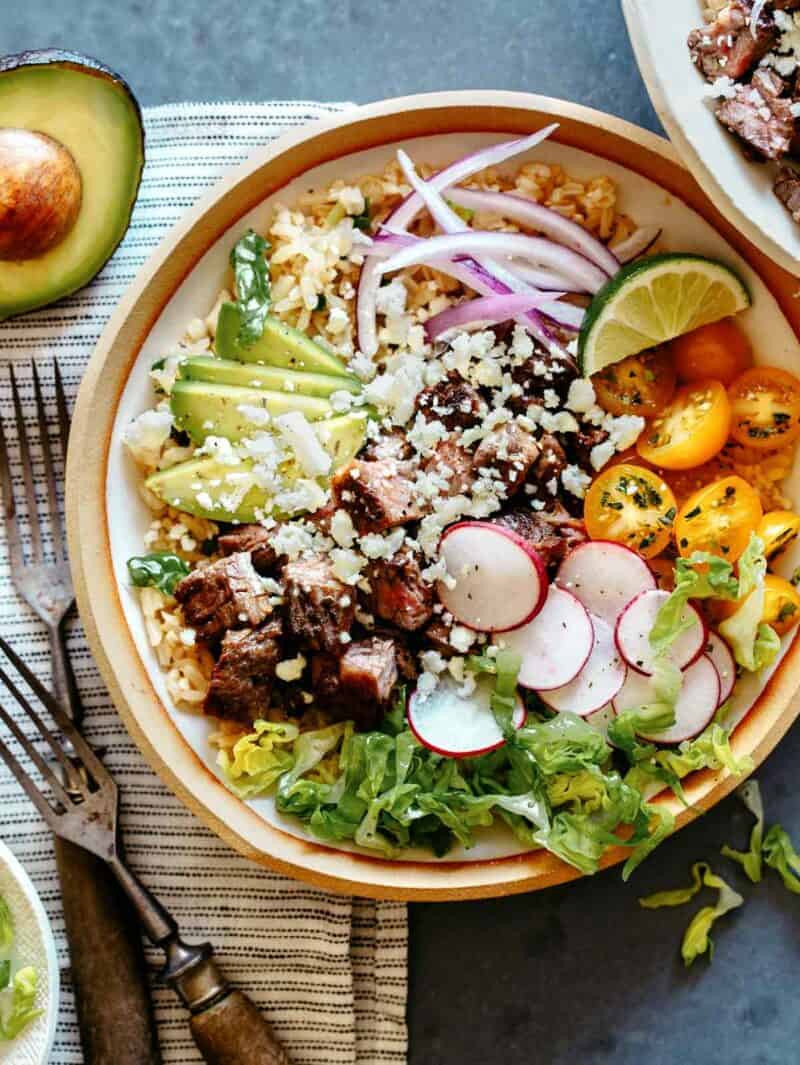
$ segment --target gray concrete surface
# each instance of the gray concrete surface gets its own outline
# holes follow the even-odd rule
[[[800,898],[788,894],[774,876],[755,888],[732,869],[724,869],[746,897],[746,906],[718,926],[714,963],[699,962],[687,973],[679,962],[678,947],[690,910],[642,911],[636,896],[686,881],[690,863],[703,857],[725,867],[717,852],[725,840],[743,847],[750,825],[736,802],[730,799],[664,845],[625,886],[616,870],[566,887],[512,899],[455,905],[420,905],[411,907],[411,1065],[678,1065],[690,1060],[707,1065],[794,1065],[800,1058],[800,1022],[796,986],[800,963]],[[471,0],[412,4],[370,0],[292,0],[211,5],[187,0],[25,0],[6,0],[0,22],[1,52],[58,44],[96,55],[127,76],[144,105],[183,99],[327,98],[366,101],[390,95],[443,88],[495,87],[548,93],[598,107],[658,130],[658,125],[635,67],[617,0]],[[782,821],[800,841],[800,730],[794,729],[760,771],[769,819]]]

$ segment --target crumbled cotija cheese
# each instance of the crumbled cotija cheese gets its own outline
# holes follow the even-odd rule
[[[302,654],[298,654],[295,658],[282,660],[276,664],[275,673],[278,678],[286,682],[298,680],[302,675],[307,663],[306,659]]]

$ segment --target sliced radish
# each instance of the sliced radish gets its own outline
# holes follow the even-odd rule
[[[609,726],[616,716],[613,705],[613,703],[609,703],[585,718],[586,722],[602,734],[606,741],[610,743],[608,736],[608,730]]]
[[[718,705],[720,684],[716,669],[708,656],[703,655],[683,672],[681,689],[675,708],[675,724],[660,732],[640,733],[641,738],[657,743],[676,744],[695,737],[711,722]],[[629,670],[625,684],[613,702],[615,711],[619,713],[654,702],[657,698],[652,678]]]
[[[730,697],[736,682],[736,662],[728,645],[716,632],[708,631],[705,652],[716,668],[720,683],[719,706]]]
[[[439,597],[444,606],[462,624],[474,630],[502,632],[524,625],[540,612],[547,594],[547,576],[542,560],[530,544],[513,531],[491,523],[478,521],[457,523],[444,532],[440,545],[440,557],[445,561],[448,572],[455,581],[454,588],[441,581],[438,587]]]
[[[502,746],[504,739],[491,707],[491,699],[494,689],[493,679],[480,677],[472,694],[463,694],[461,685],[448,676],[440,678],[436,688],[429,692],[416,691],[410,696],[407,714],[409,727],[421,744],[433,751],[448,757],[471,757],[487,753]],[[527,710],[519,696],[513,718],[514,728],[519,729],[526,722]]]
[[[655,653],[650,643],[649,636],[661,607],[669,597],[669,593],[661,590],[648,590],[637,595],[622,612],[617,621],[615,636],[617,646],[623,658],[634,670],[647,675],[653,674]],[[671,661],[680,669],[685,669],[703,653],[706,641],[706,625],[698,611],[690,604],[686,604],[681,617],[684,622],[696,622],[679,635],[670,648],[668,654]]]
[[[610,541],[595,540],[587,542],[575,548],[564,560],[557,575],[557,583],[577,597],[591,614],[601,618],[613,626],[624,608],[640,591],[655,589],[656,583],[652,573],[642,558],[627,547]]]
[[[594,642],[589,658],[577,676],[569,683],[559,688],[541,693],[543,700],[553,709],[560,711],[570,711],[582,717],[590,716],[608,703],[618,694],[625,680],[627,669],[616,648],[613,629],[607,622],[596,616],[591,616],[594,633]]]
[[[552,584],[549,589],[544,605],[535,618],[527,624],[503,635],[501,644],[521,655],[519,683],[524,687],[540,691],[551,691],[567,684],[579,674],[591,654],[594,641],[594,633],[590,615],[574,595]]]

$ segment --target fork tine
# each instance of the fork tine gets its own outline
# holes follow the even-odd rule
[[[42,449],[46,476],[53,552],[55,558],[66,558],[66,549],[64,541],[63,530],[59,509],[49,430],[39,376],[34,362],[31,363],[40,440]]]
[[[68,444],[70,429],[70,418],[66,398],[66,394],[58,362],[54,358],[53,362],[56,398],[58,413],[60,437],[63,461],[66,466]]]
[[[0,486],[2,486],[4,523],[11,564],[15,573],[19,573],[24,565],[24,559],[16,510],[10,466],[3,422],[0,417]]]
[[[47,742],[56,758],[60,761],[65,770],[70,771],[74,768],[66,752],[36,711],[4,670],[0,666],[0,680],[15,699],[26,714],[33,722],[43,737]],[[0,704],[0,713],[3,708]]]
[[[0,756],[27,794],[45,820],[53,826],[58,816],[56,812],[5,743],[0,739]]]
[[[71,740],[77,755],[99,786],[111,779],[110,775],[82,735],[61,707],[56,699],[43,685],[11,647],[4,638],[0,637],[0,649],[27,683],[50,713],[64,736]]]
[[[27,503],[32,546],[32,561],[42,561],[42,547],[32,470],[31,456],[17,384],[13,366],[9,366],[15,414]]]
[[[0,702],[0,718],[13,735],[43,776],[48,782],[56,798],[67,808],[71,806],[73,801],[52,769],[42,757],[32,741],[27,737],[14,718]],[[7,677],[0,669],[0,678],[15,695]],[[37,725],[41,726],[41,721],[34,712],[32,719]],[[48,736],[52,746],[52,737]]]

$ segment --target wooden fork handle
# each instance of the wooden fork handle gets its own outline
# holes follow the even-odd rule
[[[290,1059],[276,1038],[270,1026],[256,1005],[240,990],[230,989],[226,995],[191,1017],[190,1026],[195,1041],[207,1065],[290,1065]]]
[[[85,1065],[158,1065],[161,1061],[151,1009],[138,920],[112,874],[103,861],[72,843],[56,838],[55,843],[74,990]]]

